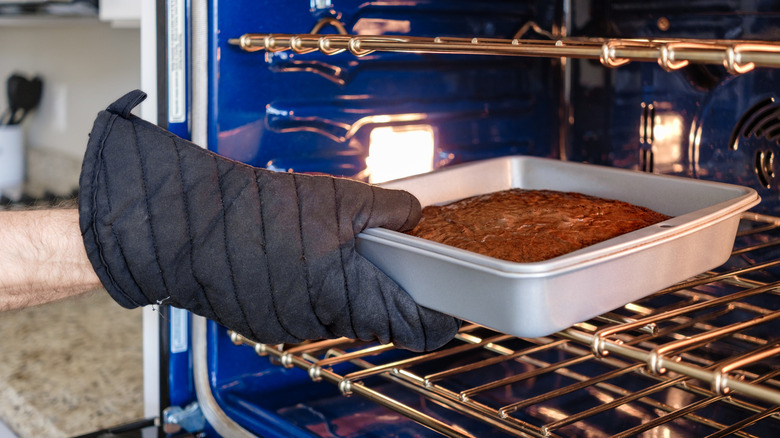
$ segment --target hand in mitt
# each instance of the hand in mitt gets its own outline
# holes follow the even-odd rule
[[[371,226],[398,230],[411,229],[420,218],[420,204],[410,193],[384,189],[347,179],[277,172],[255,168],[211,153],[129,113],[146,95],[134,90],[99,113],[90,136],[81,174],[79,203],[80,225],[88,255],[105,288],[118,303],[128,308],[157,303],[170,304],[207,317],[251,339],[265,343],[294,343],[306,340],[345,337],[386,342],[415,351],[436,349],[451,339],[459,327],[458,319],[418,306],[409,295],[355,250],[354,235]]]

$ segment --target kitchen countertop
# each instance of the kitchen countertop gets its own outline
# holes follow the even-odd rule
[[[142,418],[143,413],[142,356],[142,310],[126,310],[114,302],[104,290],[98,290],[80,296],[36,307],[0,314],[0,421],[20,437],[67,437],[91,432]]]

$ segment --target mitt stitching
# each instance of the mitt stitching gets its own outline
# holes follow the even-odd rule
[[[248,320],[246,311],[238,296],[237,285],[229,250],[228,249],[227,216],[225,209],[222,183],[224,176],[220,173],[216,157],[213,157],[214,166],[217,176],[218,196],[222,214],[222,229],[223,241],[226,252],[225,257],[228,267],[232,288],[232,293],[235,301],[239,308],[242,317],[242,321],[247,327],[249,332],[254,339],[259,339]],[[233,169],[232,167],[228,172]]]
[[[184,214],[186,226],[186,231],[189,243],[190,250],[188,251],[189,255],[190,270],[192,271],[193,278],[201,289],[201,293],[209,307],[212,315],[216,316],[216,312],[203,284],[196,273],[194,259],[194,240],[192,234],[192,230],[189,212],[189,203],[187,193],[184,187],[184,182],[183,169],[181,161],[181,157],[177,142],[171,138],[177,158],[177,164],[178,174],[181,186],[184,209],[185,210]]]
[[[283,331],[296,340],[301,341],[298,337],[293,335],[284,325],[279,315],[275,294],[275,289],[270,267],[268,253],[266,247],[267,243],[266,236],[267,236],[266,221],[264,215],[265,209],[262,208],[262,194],[258,180],[257,181],[258,176],[256,172],[254,180],[257,187],[259,209],[262,233],[262,239],[261,246],[265,263],[269,290],[269,294],[271,301],[271,306],[273,310],[274,316],[278,325]]]
[[[347,303],[350,323],[350,328],[353,334],[352,338],[357,338],[357,334],[354,327],[354,321],[352,301],[351,302],[344,257],[345,248],[339,248],[339,253],[341,264],[341,270],[344,281],[344,292]],[[340,241],[340,236],[341,226],[339,213],[340,207],[339,199],[337,195],[338,190],[337,189],[336,180],[332,179],[334,202],[334,212],[336,220],[336,233]]]
[[[91,229],[97,246],[99,258],[107,276],[112,285],[112,289],[118,292],[137,307],[142,307],[142,304],[136,302],[129,293],[126,292],[118,283],[111,272],[111,269],[105,258],[105,250],[98,229],[98,223],[97,216],[98,212],[97,201],[97,191],[99,177],[104,164],[102,156],[108,134],[111,130],[115,121],[118,116],[112,114],[101,135],[98,148],[96,160],[96,168],[92,180],[91,193],[92,203],[90,207],[92,210],[92,220]],[[141,294],[145,296],[142,291]]]
[[[292,174],[293,181],[295,190],[296,202],[298,213],[298,225],[300,240],[301,254],[301,258],[303,262],[304,277],[306,284],[307,295],[310,307],[318,322],[331,336],[335,336],[327,326],[321,319],[315,308],[311,292],[312,287],[311,283],[309,265],[306,255],[306,246],[304,242],[302,206],[300,196],[298,180],[296,174]]]

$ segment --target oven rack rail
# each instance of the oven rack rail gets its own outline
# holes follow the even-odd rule
[[[780,265],[780,258],[718,272],[708,272],[626,306],[630,314],[612,312],[544,338],[524,339],[491,331],[476,325],[464,326],[451,344],[440,350],[375,364],[375,359],[393,349],[393,345],[361,344],[344,338],[284,346],[274,346],[257,343],[231,332],[232,343],[252,346],[259,355],[266,356],[288,368],[296,367],[307,371],[312,380],[332,382],[345,395],[357,394],[408,417],[446,436],[474,436],[468,432],[403,403],[372,387],[366,380],[378,376],[416,393],[438,404],[484,422],[511,435],[534,436],[563,436],[559,430],[607,411],[612,412],[629,403],[637,403],[664,414],[624,431],[616,436],[633,436],[681,418],[717,430],[710,437],[731,436],[754,437],[744,429],[761,421],[770,422],[780,431],[780,338],[774,336],[756,337],[748,331],[780,319],[780,309],[756,304],[750,299],[758,297],[776,307],[780,297],[780,282],[765,282],[746,278],[751,273]],[[516,417],[516,413],[582,389],[603,393],[604,403],[567,416],[538,424]],[[479,399],[482,393],[552,374],[563,376],[577,383],[501,406],[493,406]],[[734,250],[735,257],[780,246],[780,219],[752,213],[744,213],[741,222],[748,225],[740,236],[760,235],[758,242]],[[528,371],[470,388],[454,390],[445,384],[448,378],[504,361],[518,361],[533,367]],[[416,373],[415,366],[441,361],[468,351],[490,352],[491,358],[422,375]],[[697,356],[697,348],[727,339],[734,339],[747,346],[736,354],[715,360]],[[725,424],[696,412],[716,403],[725,403],[743,413],[743,419],[732,424]],[[670,388],[678,388],[701,398],[685,406],[672,406],[652,396]],[[610,382],[623,374],[633,374],[649,380],[654,384],[634,392]],[[574,367],[589,360],[607,366],[611,371],[593,376],[580,374]],[[716,317],[733,311],[746,312],[753,316],[737,322],[719,325],[711,321]],[[554,364],[536,355],[546,351],[561,351],[569,357]],[[683,304],[652,308],[649,303],[666,296],[679,298]],[[340,375],[333,368],[344,363],[355,365],[359,370]],[[708,293],[711,287],[728,287],[730,292],[716,297]],[[763,374],[757,374],[749,367],[760,362],[770,365]],[[528,344],[524,349],[513,349],[508,343],[522,339]]]
[[[760,41],[697,39],[637,39],[565,38],[550,40],[515,38],[510,39],[438,37],[432,38],[408,36],[328,34],[318,34],[314,31],[309,34],[246,33],[237,38],[229,38],[228,43],[248,52],[262,51],[277,52],[290,50],[299,54],[317,51],[330,55],[348,52],[360,57],[376,52],[395,52],[437,54],[454,54],[597,59],[606,67],[617,67],[633,61],[642,62],[656,62],[667,71],[677,70],[692,63],[716,65],[723,65],[731,74],[742,74],[759,67],[780,68],[780,43]]]

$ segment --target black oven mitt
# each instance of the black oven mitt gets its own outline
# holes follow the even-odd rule
[[[454,337],[460,323],[454,318],[419,306],[401,288],[355,250],[355,235],[370,226],[407,231],[420,219],[420,203],[408,192],[384,189],[348,179],[267,171],[227,159],[197,146],[129,113],[146,95],[136,90],[123,97],[98,114],[89,140],[81,174],[79,203],[80,225],[89,259],[109,294],[125,308],[167,303],[213,320],[257,342],[277,344],[338,337],[394,343],[400,347],[417,351],[436,349]]]

